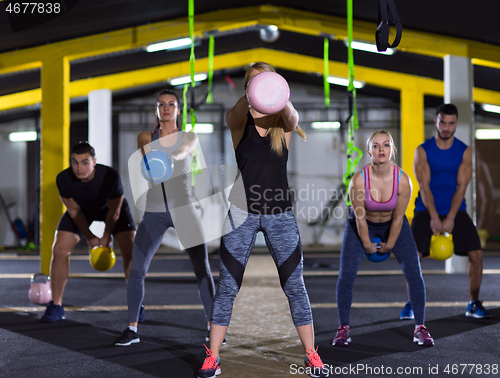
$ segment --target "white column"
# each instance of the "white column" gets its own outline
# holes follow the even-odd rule
[[[475,223],[476,218],[475,203],[475,146],[474,141],[475,133],[474,112],[473,89],[473,66],[470,58],[447,55],[444,59],[444,67],[445,103],[452,103],[456,105],[459,113],[457,130],[455,136],[473,149],[473,176],[470,184],[467,189],[465,197],[468,213],[472,218]],[[468,262],[468,257],[453,255],[451,259],[446,260],[445,269],[447,273],[462,273],[467,272]]]
[[[97,161],[100,164],[111,166],[112,164],[112,92],[108,89],[90,91],[88,97],[89,107],[89,143],[95,148]]]

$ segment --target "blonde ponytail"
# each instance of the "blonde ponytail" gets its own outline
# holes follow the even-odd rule
[[[280,113],[277,113],[272,116],[269,127],[268,131],[271,141],[271,149],[279,156],[281,156],[283,152],[283,143],[286,143],[285,137],[284,126],[284,122],[282,118]],[[294,129],[301,138],[306,142],[306,133],[301,127],[297,125]]]
[[[305,141],[306,141],[306,134],[304,130],[298,125],[295,128],[295,130],[300,137]]]

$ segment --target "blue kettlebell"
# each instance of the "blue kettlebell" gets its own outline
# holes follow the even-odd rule
[[[373,262],[382,262],[386,260],[390,255],[391,252],[383,253],[377,251],[376,253],[370,254],[366,252],[365,253],[365,257],[369,260]],[[373,237],[371,240],[372,243],[376,243],[378,244],[377,248],[380,248],[380,244],[382,241],[382,239],[378,237]]]
[[[141,172],[144,178],[153,184],[157,184],[168,180],[171,176],[173,172],[174,168],[174,164],[172,159],[170,155],[163,151],[157,150],[153,150],[145,154],[145,155],[141,161]]]

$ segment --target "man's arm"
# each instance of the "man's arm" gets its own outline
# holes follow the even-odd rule
[[[120,215],[120,212],[124,197],[123,195],[117,198],[111,199],[106,199],[107,205],[109,210],[105,218],[105,230],[103,235],[99,243],[103,246],[109,247],[111,243],[111,235],[115,228],[118,219]]]
[[[454,222],[456,215],[459,210],[465,196],[466,190],[472,176],[472,149],[468,146],[465,152],[464,151],[462,162],[459,168],[457,175],[457,187],[455,192],[452,198],[450,209],[446,217],[443,221],[443,229],[448,232],[452,232],[454,226]]]
[[[72,198],[68,198],[60,197],[62,202],[66,207],[70,215],[77,226],[85,237],[90,248],[92,248],[99,245],[99,238],[90,231],[86,218],[77,202]]]
[[[414,167],[414,172],[418,183],[420,187],[420,194],[423,202],[431,218],[431,228],[434,234],[438,234],[442,229],[442,224],[435,206],[434,199],[430,186],[431,173],[429,164],[428,163],[425,151],[422,146],[418,146],[415,152]]]

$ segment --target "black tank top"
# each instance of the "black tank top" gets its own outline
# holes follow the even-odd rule
[[[255,122],[250,112],[248,112],[247,119],[243,136],[235,151],[237,164],[243,180],[247,205],[247,212],[257,214],[276,214],[285,212],[292,209],[291,196],[289,192],[287,177],[287,172],[288,150],[285,142],[283,142],[282,156],[271,150],[271,140],[269,134],[262,138],[255,127]],[[239,193],[234,193],[232,189],[230,199],[237,198]]]

